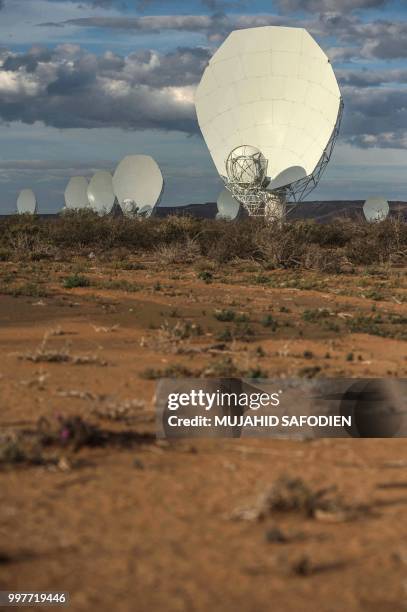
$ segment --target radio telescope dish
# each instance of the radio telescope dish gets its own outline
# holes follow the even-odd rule
[[[306,171],[303,167],[299,166],[293,166],[284,170],[273,179],[268,186],[268,190],[274,190],[283,188],[295,183],[306,177]]]
[[[138,210],[137,212],[138,216],[146,218],[150,217],[152,215],[153,209],[151,206],[145,206]]]
[[[240,208],[240,204],[232,195],[229,190],[225,188],[220,194],[217,201],[217,207],[218,211],[217,218],[221,219],[225,219],[234,220],[237,216],[239,212]]]
[[[37,211],[37,204],[36,197],[34,193],[31,189],[23,189],[20,193],[17,199],[17,212],[20,214],[35,214]]]
[[[306,29],[274,26],[267,26],[233,31],[210,60],[197,89],[195,102],[199,125],[217,170],[229,190],[248,210],[250,214],[263,214],[269,199],[264,187],[281,196],[282,204],[287,197],[299,202],[315,188],[330,158],[338,133],[342,115],[343,103],[336,78],[328,58]],[[240,168],[242,180],[258,172],[253,151],[260,155],[262,169],[266,164],[266,175],[262,186],[259,179],[250,185],[241,183],[233,167]],[[246,149],[244,165],[232,163],[238,150]]]
[[[84,177],[72,177],[69,181],[64,193],[65,199],[65,205],[67,209],[79,209],[88,208],[89,204],[87,192],[88,188],[88,180]]]
[[[124,213],[132,215],[137,213],[136,208],[141,209],[146,206],[153,208],[159,201],[163,191],[164,183],[162,174],[158,165],[152,157],[144,155],[131,155],[124,158],[117,167],[113,177],[113,186],[115,194]]]
[[[113,189],[112,175],[106,171],[98,171],[92,178],[87,189],[87,197],[91,208],[96,212],[101,215],[111,212],[115,201],[115,195]]]
[[[367,221],[372,222],[376,222],[384,220],[388,216],[389,212],[389,205],[387,201],[383,198],[377,197],[371,197],[366,200],[363,206],[363,212],[365,217]]]

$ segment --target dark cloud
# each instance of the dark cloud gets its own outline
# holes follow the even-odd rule
[[[51,58],[51,51],[45,48],[36,46],[26,53],[5,55],[2,68],[5,71],[16,71],[23,67],[28,72],[35,72],[39,62],[48,62]]]
[[[221,41],[233,30],[268,25],[274,25],[287,24],[287,20],[280,16],[256,14],[252,15],[228,15],[220,12],[209,15],[152,15],[137,17],[122,16],[116,17],[105,16],[101,17],[94,16],[72,19],[61,22],[48,22],[37,24],[41,27],[64,26],[70,26],[116,30],[120,30],[142,34],[157,34],[163,31],[173,31],[203,34],[211,41]]]
[[[125,57],[108,52],[100,57],[84,51],[74,45],[64,45],[44,54],[42,61],[38,61],[39,49],[23,54],[11,54],[3,53],[0,57],[0,121],[6,122],[19,121],[30,124],[40,121],[47,125],[59,128],[79,128],[118,127],[136,130],[150,129],[175,130],[193,133],[198,131],[193,101],[193,87],[197,83],[210,56],[209,50],[183,48],[164,54],[148,51],[135,53]]]
[[[126,4],[125,0],[47,0],[48,2],[56,4],[62,4],[65,2],[75,3],[79,6],[84,6],[82,7],[90,6],[94,8],[109,8],[114,7],[121,8],[125,8]],[[9,6],[12,2],[12,0],[0,0],[0,10],[6,6],[6,1]],[[34,2],[37,0],[25,0],[25,2]]]
[[[109,8],[113,7],[122,8],[126,8],[127,5],[125,0],[49,0],[49,1],[58,3],[59,2],[76,2],[80,6],[90,6],[94,8]]]
[[[225,37],[234,29],[239,26],[239,18],[232,19],[223,13],[218,13],[211,15],[166,15],[131,17],[127,16],[113,17],[86,17],[73,19],[60,23],[55,24],[49,22],[38,25],[43,26],[72,26],[88,28],[94,28],[114,30],[120,30],[142,34],[158,34],[163,31],[175,31],[182,32],[201,33],[206,36],[211,40],[219,40]],[[268,17],[267,22],[270,23],[270,17]],[[257,16],[252,18],[258,20]],[[266,20],[263,16],[262,21]]]
[[[211,28],[213,19],[209,16],[205,15],[163,15],[165,16],[121,17],[86,17],[67,20],[61,23],[64,25],[72,25],[80,27],[87,27],[117,30],[125,30],[150,33],[158,33],[163,30],[189,31],[193,32],[206,31]],[[54,25],[49,22],[38,25],[42,26]]]
[[[72,26],[86,28],[108,29],[114,31],[122,30],[139,34],[157,34],[163,31],[188,32],[205,35],[210,41],[221,42],[232,30],[270,25],[290,25],[307,28],[311,33],[319,38],[328,38],[336,41],[335,46],[330,48],[330,55],[333,60],[350,60],[355,58],[374,59],[393,59],[407,57],[407,46],[405,42],[407,35],[407,21],[376,20],[369,23],[345,8],[347,0],[343,0],[343,12],[335,11],[317,13],[314,17],[300,20],[271,14],[226,14],[222,12],[198,15],[182,15],[178,14],[133,16],[91,16],[67,20],[63,22],[54,23],[50,22],[39,24],[41,26]],[[333,6],[340,8],[339,2],[334,1]],[[289,2],[300,4],[295,0],[283,0]],[[353,7],[356,6],[354,0],[349,0]],[[378,4],[381,0],[368,0]],[[360,7],[363,0],[358,0]],[[305,7],[312,4],[301,4]],[[364,6],[369,6],[365,0]]]
[[[242,8],[249,5],[249,0],[198,0],[198,3],[212,11],[215,12],[228,10]],[[136,5],[140,11],[144,11],[156,4],[159,3],[159,0],[137,0]],[[184,0],[185,5],[191,5],[191,0]],[[170,5],[172,1],[167,0],[166,4]]]
[[[362,147],[403,148],[407,147],[407,111],[405,91],[401,89],[386,87],[379,87],[363,88],[346,86],[341,89],[345,100],[345,110],[341,133],[341,137],[351,144]]]
[[[331,13],[327,14],[319,14],[316,20],[309,24],[309,29],[318,36],[336,38],[338,45],[330,50],[331,59],[343,60],[355,59],[394,59],[407,57],[407,46],[405,42],[407,35],[407,21],[400,21],[378,20],[367,22],[352,14],[340,13]]]
[[[407,58],[407,47],[406,43],[407,33],[407,21],[394,23],[386,21],[378,21],[366,25],[361,29],[361,33],[366,37],[362,47],[361,56],[368,58],[391,59]]]
[[[118,4],[115,0],[85,0],[93,6],[96,7],[108,8],[112,6],[113,5]],[[124,4],[126,3],[122,2],[119,4],[126,5]]]
[[[360,88],[365,87],[374,87],[379,85],[392,83],[397,84],[407,84],[407,69],[371,70],[367,68],[364,68],[360,70],[346,70],[342,69],[336,70],[336,75],[342,87],[346,85]]]
[[[171,2],[171,0],[166,0],[165,3],[161,0],[49,0],[47,1],[55,4],[67,2],[75,3],[79,6],[108,9],[113,7],[123,11],[134,6],[141,12],[146,10],[158,4],[168,6],[180,4],[180,0],[176,2]],[[224,11],[243,8],[250,5],[250,0],[191,0],[182,0],[186,9],[190,9],[192,3],[206,8],[215,13],[220,11]],[[5,5],[6,1],[10,2],[13,0],[0,0],[0,11]],[[37,0],[25,0],[34,2]]]
[[[277,5],[281,12],[303,11],[310,12],[319,12],[334,11],[339,12],[345,10],[350,10],[378,8],[388,4],[390,0],[277,0]]]
[[[250,5],[249,0],[201,0],[201,4],[209,9],[215,13],[218,12],[236,9],[241,9],[246,7]]]
[[[180,48],[160,56],[156,53],[151,51],[141,51],[131,54],[128,58],[127,74],[133,83],[137,83],[157,88],[175,86],[184,86],[197,85],[210,58],[211,54],[208,49],[200,48]],[[149,66],[153,67],[150,71]]]
[[[58,66],[56,71],[55,78],[46,86],[46,92],[50,97],[57,96],[66,97],[79,96],[92,89],[96,82],[97,76],[97,58],[92,55],[85,54],[78,58],[73,65],[65,62]]]
[[[118,4],[117,0],[76,0],[76,3],[80,6],[90,6],[96,8],[109,8]],[[75,2],[75,0],[48,0],[54,2],[65,2],[63,1],[71,2]]]

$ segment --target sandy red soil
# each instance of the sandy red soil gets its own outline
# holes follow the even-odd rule
[[[399,612],[407,610],[407,447],[403,439],[368,440],[342,439],[304,441],[282,440],[201,440],[157,443],[148,435],[154,433],[154,380],[145,377],[147,368],[163,371],[176,363],[201,374],[216,373],[229,360],[243,373],[258,367],[271,376],[296,376],[306,368],[318,366],[317,376],[403,377],[407,376],[406,324],[383,323],[386,337],[350,329],[349,320],[380,314],[387,321],[406,316],[405,269],[370,274],[324,275],[266,271],[271,283],[253,281],[260,272],[247,261],[214,271],[209,285],[197,277],[197,268],[177,265],[165,270],[157,262],[144,260],[142,269],[124,270],[112,263],[79,260],[69,263],[1,264],[2,293],[0,297],[1,345],[0,385],[1,393],[0,436],[35,428],[40,416],[53,423],[58,415],[79,417],[108,431],[145,433],[145,439],[129,446],[117,444],[98,448],[57,448],[58,464],[37,466],[9,463],[0,468],[2,499],[0,510],[0,588],[5,589],[70,591],[72,610],[101,611],[261,610],[345,612],[362,611]],[[352,520],[322,521],[299,512],[272,513],[262,521],[231,520],[234,508],[251,501],[283,475],[302,478],[311,488],[335,485],[349,504],[368,508]],[[216,320],[216,309],[231,309],[245,315],[252,333],[218,346],[225,327],[235,332],[235,325]],[[45,350],[68,351],[71,356],[88,358],[89,363],[82,364],[27,360],[47,337]],[[65,289],[61,282],[76,271],[92,280],[89,287]],[[179,339],[174,332],[175,325],[200,325],[202,334]],[[276,527],[288,537],[285,543],[267,541],[267,532]],[[303,311],[323,309],[329,313],[310,321]],[[268,314],[279,322],[275,331],[261,323]]]

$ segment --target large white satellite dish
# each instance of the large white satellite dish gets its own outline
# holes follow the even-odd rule
[[[115,203],[115,194],[114,194],[112,177],[110,173],[106,171],[98,171],[92,178],[87,189],[87,197],[89,202],[89,206],[96,212],[101,215],[110,213]]]
[[[65,199],[65,205],[67,209],[78,209],[87,208],[89,204],[87,192],[88,188],[88,180],[84,177],[72,177],[69,181],[64,193]]]
[[[159,202],[164,186],[163,176],[157,163],[152,157],[144,155],[131,155],[124,158],[117,167],[113,177],[113,186],[115,194],[124,213],[129,215],[138,214],[138,210],[148,206],[152,208]]]
[[[222,219],[227,219],[232,220],[236,218],[239,212],[240,208],[240,203],[236,201],[230,191],[225,188],[219,195],[217,201],[217,207],[218,211],[217,218]]]
[[[389,214],[389,206],[388,202],[384,198],[378,197],[369,197],[365,202],[363,206],[363,212],[365,217],[367,221],[372,222],[376,222],[384,220]]]
[[[244,204],[251,214],[264,214],[268,198],[265,188],[277,192],[284,200],[288,195],[296,201],[303,199],[316,186],[323,171],[330,158],[339,128],[343,105],[337,81],[329,60],[317,43],[305,29],[274,26],[268,26],[233,31],[210,60],[196,92],[196,110],[200,127],[218,172],[235,197]],[[259,155],[266,161],[267,173],[263,186],[256,184],[242,186],[236,178],[233,161],[233,153],[246,148],[246,154],[242,155],[237,168],[248,167],[248,172],[264,164]]]
[[[35,214],[37,211],[37,204],[36,197],[34,193],[31,189],[23,189],[19,194],[17,201],[17,212],[20,214]]]

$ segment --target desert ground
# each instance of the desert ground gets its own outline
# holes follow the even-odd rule
[[[405,262],[396,265],[350,266],[335,272],[306,269],[268,269],[253,260],[232,260],[220,265],[202,256],[168,257],[168,252],[147,253],[85,252],[36,260],[8,260],[0,262],[1,355],[0,474],[2,501],[0,508],[0,589],[69,591],[72,611],[246,611],[396,612],[407,611],[407,448],[404,439],[245,440],[241,439],[162,441],[155,437],[154,397],[156,380],[162,376],[407,377],[407,291]]]

